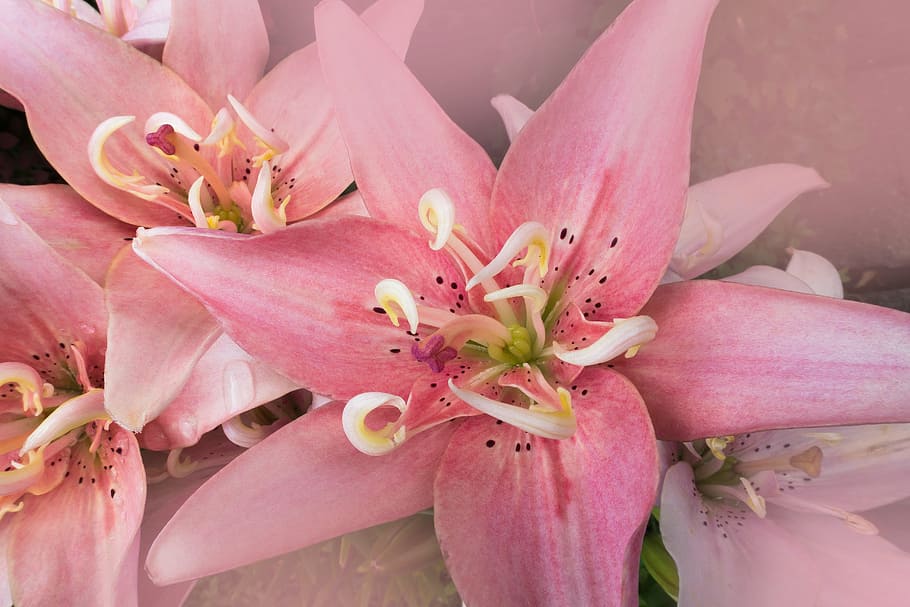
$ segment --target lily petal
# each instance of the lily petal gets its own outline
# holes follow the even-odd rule
[[[418,436],[386,456],[374,457],[357,452],[343,434],[341,419],[343,403],[333,403],[306,414],[235,459],[188,499],[158,537],[150,550],[146,568],[155,583],[166,584],[208,575],[303,547],[341,534],[407,516],[432,505],[432,481],[443,451],[457,424],[449,424]],[[236,525],[235,512],[257,513],[247,524]],[[226,503],[233,504],[230,512],[222,507]],[[219,542],[209,541],[211,537],[221,537]],[[372,506],[363,509],[364,499]]]
[[[4,3],[4,19],[0,20],[0,53],[16,60],[0,62],[0,86],[20,99],[25,107],[30,129],[40,149],[69,184],[94,205],[111,215],[134,225],[174,224],[175,213],[153,203],[142,201],[104,183],[93,170],[86,150],[93,131],[102,121],[117,115],[140,116],[139,124],[156,112],[176,112],[199,132],[206,132],[212,116],[207,104],[173,72],[124,42],[90,25],[80,22],[41,2],[12,2]],[[167,170],[154,150],[146,144],[139,127],[129,125],[130,137],[113,137],[104,149],[123,168],[137,167],[152,181],[168,182]]]
[[[195,364],[221,332],[220,326],[201,304],[162,274],[147,265],[127,247],[113,262],[107,279],[106,298],[109,312],[108,343],[105,371],[105,405],[114,420],[133,431],[140,431],[147,421],[156,417],[182,389]]]
[[[385,314],[376,312],[377,303],[372,294],[377,283],[392,276],[401,280],[425,305],[454,310],[459,295],[465,296],[462,272],[446,253],[430,251],[424,239],[396,226],[362,217],[344,217],[298,223],[274,234],[252,237],[192,229],[160,228],[141,232],[133,244],[139,254],[198,297],[222,324],[226,332],[246,351],[292,380],[320,394],[346,399],[367,390],[406,395],[420,366],[409,353],[415,337],[407,334],[407,326],[394,327]],[[287,264],[289,258],[305,260],[305,265]],[[345,250],[343,261],[336,253]]]
[[[640,396],[627,380],[605,369],[592,369],[586,377],[586,396],[573,392],[573,402],[578,418],[578,432],[564,440],[541,439],[487,417],[470,418],[455,432],[443,459],[435,485],[437,535],[450,572],[467,605],[637,605],[637,573],[641,534],[655,498],[658,464],[652,428]]]
[[[689,175],[689,144],[693,105],[704,37],[716,0],[679,3],[644,0],[631,4],[591,47],[560,86],[535,113],[506,154],[495,184],[491,214],[501,240],[524,221],[541,221],[553,232],[553,263],[569,276],[582,276],[573,286],[580,293],[595,293],[604,304],[605,318],[633,316],[649,297],[666,269],[679,232]],[[573,237],[557,239],[563,233]]]
[[[792,256],[785,271],[790,274],[800,279],[810,286],[815,294],[843,299],[844,295],[843,284],[839,273],[834,265],[822,256],[808,251],[792,250]]]
[[[211,108],[221,108],[226,102],[226,94],[243,99],[263,75],[269,52],[268,35],[256,0],[219,0],[217,5],[191,0],[173,0],[170,30],[164,48],[162,62],[173,70],[205,99]]]
[[[706,504],[694,484],[692,468],[687,463],[677,463],[669,469],[664,479],[660,505],[662,534],[665,545],[677,563],[680,581],[679,607],[700,607],[706,605],[735,605],[745,607],[766,607],[770,605],[803,605],[828,604],[815,602],[819,584],[818,574],[807,552],[786,529],[782,529],[772,520],[759,518],[744,506],[737,508],[719,503]]]
[[[74,446],[69,454],[70,462],[63,456],[56,464],[70,467],[64,481],[50,492],[39,496],[27,496],[25,508],[11,520],[9,559],[13,596],[17,605],[91,605],[115,607],[136,605],[136,587],[117,583],[121,575],[135,579],[137,563],[133,546],[142,516],[145,497],[145,478],[139,448],[133,435],[114,426],[103,440],[101,448],[94,454],[89,453],[87,443]],[[39,563],[41,570],[36,574],[35,568]]]
[[[55,184],[34,186],[23,186],[0,184],[0,198],[46,242],[58,253],[85,272],[96,282],[103,285],[108,268],[115,255],[132,237],[135,232],[135,227],[117,220],[99,211],[68,186]]]
[[[679,241],[674,252],[670,268],[685,279],[693,278],[725,262],[755,239],[790,202],[804,193],[826,188],[830,185],[813,169],[791,164],[769,164],[738,171],[691,186],[688,191],[686,214]],[[716,225],[720,234],[711,235],[710,225]]]
[[[658,435],[661,439],[680,440],[740,434],[761,429],[906,421],[910,418],[910,351],[904,346],[910,342],[910,316],[902,312],[848,301],[714,281],[694,281],[661,286],[643,312],[653,317],[659,326],[659,338],[643,347],[633,360],[615,360],[616,368],[633,380],[647,403]]]
[[[101,380],[97,371],[103,363],[101,356],[105,346],[107,319],[101,287],[58,254],[21,220],[4,202],[0,200],[0,278],[0,315],[4,320],[4,338],[0,343],[0,360],[28,364],[43,375],[45,380],[57,385],[69,385],[73,380],[67,369],[75,370],[70,349],[73,344],[79,344],[93,380]],[[23,265],[23,260],[28,260],[28,270]]]
[[[351,157],[351,165],[359,188],[372,216],[416,228],[418,203],[423,194],[432,188],[442,188],[451,196],[458,211],[457,219],[482,246],[490,244],[487,206],[496,169],[482,148],[454,124],[390,48],[340,0],[328,0],[316,8],[316,27],[320,58],[326,80],[333,96],[339,124]]]
[[[534,111],[515,98],[509,95],[497,95],[491,99],[491,104],[501,117],[503,124],[510,142],[513,141],[524,126],[534,113]]]
[[[781,269],[763,265],[756,265],[748,268],[742,272],[726,277],[720,280],[746,285],[760,286],[808,294],[815,294],[812,288],[802,280],[790,273]]]

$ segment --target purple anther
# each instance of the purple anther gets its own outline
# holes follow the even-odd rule
[[[173,127],[169,124],[163,124],[153,133],[146,134],[146,141],[148,145],[159,148],[163,152],[168,155],[173,155],[176,151],[175,146],[167,137],[175,132]]]
[[[412,345],[411,352],[414,358],[419,362],[425,362],[434,372],[439,373],[444,369],[445,363],[453,359],[457,356],[457,352],[453,347],[444,347],[444,338],[440,335],[436,334],[427,341],[423,349],[416,343]]]

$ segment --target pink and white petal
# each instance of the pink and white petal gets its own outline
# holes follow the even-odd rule
[[[786,271],[774,267],[763,265],[756,265],[748,268],[742,272],[720,279],[726,282],[755,286],[759,286],[807,294],[815,294],[814,290],[800,278]]]
[[[331,96],[323,77],[315,42],[289,56],[266,75],[250,94],[247,105],[265,127],[272,127],[291,147],[281,160],[283,179],[296,178],[293,190],[281,190],[292,196],[287,211],[288,221],[294,221],[311,215],[338,197],[353,181],[350,162],[336,119]],[[403,59],[409,45],[412,33],[423,7],[423,0],[379,0],[363,13],[362,19]]]
[[[143,436],[155,437],[154,441],[144,440],[143,446],[154,449],[170,449],[195,445],[204,433],[211,431],[229,419],[243,412],[278,398],[300,387],[251,357],[226,335],[222,334],[195,364],[189,378],[166,409],[146,426]]]
[[[801,514],[783,510],[774,512],[774,521],[805,546],[810,561],[818,569],[820,583],[819,594],[814,603],[792,603],[797,604],[813,604],[834,607],[853,607],[857,605],[903,605],[906,601],[908,587],[904,585],[910,578],[910,555],[879,536],[858,533],[837,519],[822,515]],[[786,571],[788,583],[793,577],[793,571]]]
[[[465,603],[472,605],[637,605],[637,570],[642,531],[654,503],[658,466],[654,436],[643,402],[629,381],[605,369],[585,370],[586,394],[572,393],[578,423],[576,435],[564,440],[542,439],[485,416],[466,420],[453,436],[440,467],[435,486],[436,531],[451,574]]]
[[[136,22],[130,30],[120,38],[136,46],[142,48],[155,45],[163,45],[167,38],[169,30],[171,17],[171,0],[149,0],[145,7],[141,11]]]
[[[0,20],[0,54],[13,60],[0,62],[0,86],[20,99],[25,107],[30,129],[39,147],[65,180],[90,202],[114,217],[136,225],[169,225],[179,221],[174,213],[156,204],[129,195],[104,183],[91,167],[87,147],[92,133],[102,121],[117,115],[136,115],[137,121],[123,129],[124,135],[111,137],[104,149],[116,166],[128,173],[135,167],[152,182],[168,180],[167,168],[153,149],[146,144],[141,124],[153,113],[165,111],[177,114],[199,132],[207,132],[212,115],[206,103],[172,71],[120,40],[43,3],[11,1],[4,4],[4,19]]]
[[[228,93],[243,100],[263,75],[269,52],[268,37],[257,0],[219,0],[215,3],[192,0],[172,0],[170,28],[162,59],[163,64],[172,69],[187,82],[213,109],[226,106]]]
[[[496,169],[482,148],[453,123],[388,45],[339,0],[322,2],[316,9],[316,31],[323,72],[334,99],[337,118],[349,152],[354,176],[371,215],[420,230],[417,214],[418,202],[424,193],[433,188],[443,188],[456,204],[457,220],[482,247],[491,249],[488,202]]]
[[[108,346],[105,369],[105,407],[113,419],[125,427],[137,431],[163,411],[180,392],[197,362],[222,331],[219,324],[198,301],[134,254],[130,248],[125,248],[114,261],[108,275],[105,293],[107,306],[110,316],[108,328]]]
[[[689,188],[685,221],[670,267],[685,279],[693,278],[725,262],[755,239],[788,204],[804,193],[826,188],[830,185],[813,169],[792,164],[769,164],[738,171],[694,185]],[[711,224],[719,233],[710,235],[707,223]]]
[[[133,244],[138,253],[198,297],[244,350],[290,379],[315,392],[343,400],[365,391],[381,391],[405,396],[415,378],[427,368],[412,357],[410,348],[420,336],[409,335],[407,321],[396,328],[377,305],[373,290],[382,279],[394,278],[403,282],[421,304],[454,311],[465,294],[463,273],[446,253],[430,251],[424,237],[418,237],[400,227],[363,217],[344,217],[298,223],[274,234],[252,237],[192,229],[163,228],[141,232]]]
[[[69,467],[62,483],[48,494],[26,497],[25,507],[10,524],[9,562],[12,592],[16,605],[136,606],[136,586],[127,589],[117,582],[121,576],[134,576],[137,565],[133,546],[142,516],[145,498],[146,481],[138,445],[133,434],[113,426],[102,440],[100,449],[94,454],[89,454],[87,441],[76,445],[69,451],[69,458],[55,460],[56,465]]]
[[[842,299],[844,295],[843,284],[839,272],[832,263],[820,255],[808,251],[792,250],[792,256],[786,268],[787,273],[794,275],[811,287],[815,294]]]
[[[345,437],[341,422],[343,403],[333,403],[306,414],[235,459],[190,497],[164,529],[150,550],[146,568],[155,583],[167,584],[212,574],[322,541],[341,534],[407,516],[432,505],[432,484],[441,455],[457,424],[449,424],[417,436],[386,456],[376,457],[360,454]],[[237,526],[235,512],[257,513],[256,521]],[[226,503],[232,504],[230,511],[223,507]]]
[[[310,217],[314,219],[350,215],[356,215],[368,218],[369,214],[359,190],[356,190],[337,199],[332,203]]]
[[[67,186],[54,184],[31,186],[0,184],[0,198],[46,242],[58,253],[87,274],[96,282],[103,285],[108,268],[116,253],[131,240],[135,232],[135,227],[117,220],[101,212]]]
[[[818,574],[805,548],[770,518],[761,519],[745,506],[739,508],[720,502],[704,500],[694,483],[692,468],[686,463],[677,463],[669,469],[664,479],[660,504],[660,526],[664,544],[676,562],[680,581],[678,604],[682,607],[701,607],[707,605],[735,605],[743,607],[766,607],[770,605],[815,605],[819,584]]]
[[[515,140],[518,134],[534,113],[534,111],[515,98],[510,95],[501,94],[492,98],[491,104],[499,114],[510,142]]]
[[[495,186],[491,211],[498,238],[503,239],[524,221],[540,221],[550,230],[554,244],[552,263],[570,276],[580,275],[579,290],[597,295],[605,304],[606,319],[631,316],[645,303],[663,275],[679,233],[689,176],[689,144],[694,99],[706,29],[717,0],[680,3],[646,0],[633,3],[619,16],[610,29],[595,42],[564,81],[531,118],[505,156]]]
[[[631,359],[615,359],[614,365],[634,382],[649,407],[658,437],[669,441],[738,434],[774,428],[910,421],[910,353],[904,345],[910,342],[910,314],[854,302],[715,281],[694,281],[661,286],[643,311],[658,323],[658,336]]]
[[[4,338],[0,343],[0,361],[25,363],[33,367],[50,383],[60,386],[71,385],[75,367],[70,346],[78,343],[85,358],[92,380],[100,382],[107,325],[107,318],[101,287],[85,274],[58,254],[13,212],[10,207],[0,200],[0,282],[0,315],[4,320]]]

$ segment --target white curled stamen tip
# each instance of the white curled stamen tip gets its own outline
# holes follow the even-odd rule
[[[232,443],[245,448],[249,448],[257,444],[266,438],[270,433],[269,428],[260,425],[254,422],[249,425],[245,424],[239,415],[229,419],[222,424],[222,429],[225,435]]]
[[[287,225],[286,208],[291,199],[289,195],[276,209],[271,191],[271,166],[266,159],[260,168],[255,187],[251,199],[251,210],[255,226],[260,232],[267,234],[284,229]]]
[[[202,186],[204,182],[204,177],[199,177],[191,186],[188,192],[188,203],[193,216],[195,227],[200,228],[208,228],[209,226],[207,217],[201,201]]]
[[[722,437],[714,437],[705,439],[706,445],[716,459],[723,461],[726,459],[725,448],[736,438],[733,436],[726,436]]]
[[[642,315],[627,319],[615,319],[613,327],[589,346],[574,350],[568,350],[560,344],[554,343],[554,353],[556,357],[565,362],[581,366],[588,366],[607,362],[625,352],[628,359],[634,356],[642,345],[653,340],[657,333],[657,324],[651,317]]]
[[[193,473],[199,466],[199,462],[195,462],[189,457],[181,458],[183,448],[179,448],[170,450],[166,462],[167,472],[174,478],[183,478]]]
[[[446,245],[455,227],[455,210],[453,202],[446,192],[438,187],[426,192],[421,198],[419,204],[419,216],[422,224],[430,233],[435,235],[434,240],[428,244],[432,250],[440,250]]]
[[[159,128],[165,125],[169,125],[173,128],[174,132],[196,143],[203,141],[202,136],[191,127],[181,118],[175,114],[168,112],[158,112],[153,114],[146,120],[145,127],[145,133],[151,133],[156,132]]]
[[[104,408],[103,390],[94,389],[86,393],[68,400],[56,408],[28,437],[20,449],[20,455],[49,444],[56,439],[73,430],[96,420],[106,420],[110,418]]]
[[[218,156],[223,157],[230,153],[234,146],[245,147],[236,135],[235,122],[226,108],[221,108],[216,114],[212,122],[210,133],[200,142],[202,146],[217,145],[218,149]]]
[[[96,127],[91,136],[87,148],[90,164],[98,177],[109,185],[147,200],[153,200],[157,197],[168,192],[168,188],[158,185],[145,184],[146,179],[135,170],[130,174],[125,173],[114,167],[105,151],[105,146],[110,137],[116,132],[127,125],[135,121],[135,116],[114,116],[103,121]]]
[[[394,326],[400,326],[398,311],[402,313],[408,322],[411,333],[416,333],[419,326],[419,320],[417,303],[409,289],[400,281],[396,279],[383,279],[375,287],[374,294],[377,301],[386,313]],[[392,305],[397,306],[398,310]]]
[[[396,427],[396,423],[387,423],[382,429],[374,430],[367,426],[366,419],[370,413],[383,406],[393,406],[403,413],[407,406],[404,400],[398,396],[380,392],[368,392],[357,395],[348,401],[343,411],[342,418],[343,429],[351,444],[364,454],[377,456],[388,453],[400,446],[407,439],[405,426]]]
[[[544,226],[537,222],[526,222],[518,227],[510,236],[500,251],[488,265],[483,268],[468,281],[466,288],[470,289],[479,284],[494,277],[507,267],[520,252],[527,249],[526,257],[513,262],[514,266],[528,265],[537,261],[539,274],[542,279],[547,273],[549,254],[549,234]]]
[[[538,312],[542,310],[546,305],[548,298],[547,292],[541,288],[533,285],[519,284],[488,293],[484,297],[484,301],[491,302],[516,297],[521,297],[529,299],[534,303],[534,309]]]
[[[259,141],[265,147],[270,151],[264,155],[264,159],[267,160],[275,156],[282,154],[288,150],[288,144],[271,130],[264,127],[242,103],[230,94],[227,97],[230,104],[240,119]]]
[[[740,481],[744,488],[748,497],[745,503],[759,518],[765,518],[767,511],[765,499],[757,494],[751,482],[747,479],[743,477],[740,477]]]
[[[518,428],[540,437],[554,439],[563,439],[571,437],[577,429],[577,421],[571,405],[571,397],[568,391],[558,387],[559,409],[555,410],[551,408],[534,405],[528,408],[505,404],[472,391],[458,388],[450,378],[448,384],[453,393],[466,403],[486,414]]]

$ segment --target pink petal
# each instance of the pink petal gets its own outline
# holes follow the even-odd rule
[[[906,552],[910,552],[910,526],[907,525],[907,521],[910,516],[910,500],[903,500],[898,502],[869,511],[863,513],[862,516],[873,523],[879,529],[879,536],[893,544]]]
[[[512,96],[503,94],[495,96],[491,101],[492,106],[499,114],[507,133],[510,142],[513,141],[524,126],[534,113],[534,111]]]
[[[710,605],[735,605],[739,607],[767,607],[771,605],[814,605],[819,582],[818,574],[804,547],[770,518],[761,519],[744,506],[740,508],[712,500],[705,500],[694,485],[692,469],[687,463],[678,463],[669,469],[664,479],[660,505],[660,527],[664,542],[677,564],[680,581],[679,607],[700,607]]]
[[[121,222],[99,211],[68,186],[62,185],[19,186],[0,183],[0,198],[45,241],[58,253],[85,272],[97,283],[103,284],[109,266],[116,253],[131,239],[135,232],[135,227]]]
[[[643,312],[656,320],[659,334],[632,359],[617,359],[614,365],[634,382],[648,405],[659,438],[680,440],[729,435],[779,427],[797,427],[901,421],[910,420],[910,350],[910,317],[903,312],[847,301],[713,281],[697,281],[661,286]]]
[[[774,513],[774,521],[806,547],[809,560],[818,569],[820,581],[819,593],[814,603],[793,603],[823,605],[827,607],[854,607],[858,605],[901,605],[906,603],[908,589],[905,585],[910,574],[910,555],[877,536],[857,533],[838,520],[828,516],[799,514],[793,512],[783,511]],[[786,571],[786,578],[789,583],[794,572]]]
[[[481,148],[452,122],[391,49],[339,0],[328,0],[316,8],[316,26],[320,57],[326,80],[333,95],[338,120],[349,151],[354,175],[372,216],[419,229],[416,218],[419,199],[428,189],[439,188],[445,189],[455,202],[458,222],[466,227],[471,237],[484,245],[490,242],[487,206],[496,168]]]
[[[315,42],[288,57],[274,68],[255,88],[247,101],[248,108],[267,126],[274,127],[277,134],[289,142],[291,148],[282,159],[283,177],[295,176],[297,180],[287,212],[288,220],[294,221],[311,215],[339,196],[353,181],[350,162],[336,119],[331,97],[323,77]],[[379,0],[362,14],[362,18],[403,60],[412,33],[423,7],[423,0]]]
[[[759,286],[808,294],[815,294],[812,288],[799,278],[781,269],[763,265],[748,267],[744,272],[722,278],[723,281],[746,285]]]
[[[502,239],[523,221],[540,221],[550,229],[554,240],[553,263],[569,276],[580,275],[577,293],[596,293],[613,317],[631,316],[644,304],[663,274],[677,238],[689,176],[689,146],[693,104],[705,32],[717,0],[680,3],[645,0],[631,4],[607,32],[594,43],[566,79],[531,118],[505,156],[493,195],[492,221]]]
[[[299,223],[277,233],[252,238],[216,232],[174,228],[147,231],[133,242],[141,256],[165,271],[176,282],[199,297],[241,347],[282,374],[317,393],[346,399],[364,391],[380,391],[405,395],[415,378],[427,368],[414,360],[409,351],[415,338],[407,333],[407,322],[396,328],[385,314],[376,312],[375,285],[384,278],[399,278],[425,305],[456,310],[458,294],[464,296],[464,277],[447,254],[429,250],[426,240],[398,227],[362,217],[344,217]]]
[[[98,178],[90,165],[87,147],[92,132],[104,120],[117,115],[136,115],[137,123],[124,129],[125,135],[112,138],[106,151],[116,165],[125,169],[136,168],[153,182],[167,179],[166,168],[155,151],[145,143],[141,127],[147,117],[156,112],[165,111],[178,114],[199,132],[207,132],[212,116],[207,104],[184,82],[170,70],[116,38],[42,3],[12,2],[5,8],[4,19],[0,20],[0,54],[11,59],[0,63],[0,86],[20,99],[25,106],[30,129],[40,149],[69,184],[93,204],[114,217],[136,225],[167,225],[175,223],[175,214],[153,203],[142,200],[107,185]]]
[[[792,200],[804,193],[825,188],[829,185],[813,169],[791,164],[769,164],[738,171],[694,185],[689,189],[685,222],[670,267],[685,279],[693,278],[725,262],[756,238]],[[722,236],[714,246],[708,243],[705,254],[695,253],[707,243],[708,237],[704,223],[705,219],[720,226]]]
[[[443,451],[456,425],[452,423],[413,438],[393,453],[377,458],[357,452],[343,434],[341,422],[342,403],[334,403],[310,412],[245,452],[213,477],[183,505],[152,546],[147,563],[149,574],[156,583],[165,584],[207,575],[287,552],[345,533],[410,515],[432,505],[432,482]],[[257,512],[254,524],[238,524],[237,516],[244,517]]]
[[[213,108],[226,107],[228,93],[242,100],[263,75],[269,52],[268,37],[257,2],[253,0],[220,0],[216,6],[194,0],[172,0],[170,31],[164,47],[162,62],[176,72]]]
[[[70,349],[72,344],[79,344],[92,378],[101,380],[99,370],[103,365],[107,320],[101,287],[57,253],[13,213],[9,207],[0,199],[0,283],[0,318],[4,318],[4,338],[0,342],[0,361],[21,362],[32,366],[54,385],[68,385],[73,381],[68,369],[75,370]]]
[[[184,386],[163,412],[150,422],[143,434],[154,434],[160,439],[154,444],[144,441],[144,446],[156,449],[169,449],[194,445],[199,441],[203,433],[209,432],[236,415],[277,398],[300,387],[294,383],[253,359],[226,335],[221,335],[197,362]]]
[[[843,283],[836,267],[829,261],[820,255],[807,251],[791,249],[790,251],[792,256],[786,268],[787,273],[797,277],[809,285],[815,294],[843,299],[844,295]]]
[[[133,45],[139,47],[146,47],[152,45],[163,45],[167,38],[171,17],[171,0],[149,0],[144,9],[142,9],[132,29],[121,37],[125,41],[129,42]]]
[[[108,347],[105,371],[105,407],[114,419],[125,427],[138,431],[165,408],[181,390],[197,362],[221,332],[219,325],[199,302],[159,272],[147,265],[129,249],[124,249],[114,262],[108,276],[106,299],[109,312]]]
[[[359,190],[355,190],[349,194],[343,196],[339,198],[333,203],[311,216],[313,218],[331,217],[349,215],[356,215],[368,218],[369,214]]]
[[[114,426],[104,439],[96,454],[89,454],[87,443],[75,445],[69,455],[56,460],[57,466],[68,466],[68,475],[57,488],[43,495],[26,497],[25,507],[11,523],[9,553],[9,563],[13,594],[16,604],[126,606],[136,604],[136,585],[129,588],[117,583],[120,576],[135,578],[137,563],[133,545],[142,516],[146,486],[139,448],[133,435]]]
[[[444,556],[462,598],[471,605],[637,605],[637,574],[641,535],[654,501],[657,478],[657,456],[652,428],[640,396],[626,380],[604,369],[589,369],[583,375],[586,394],[572,392],[579,427],[574,437],[560,441],[536,437],[487,417],[470,418],[457,430],[444,456],[435,485],[436,528]]]

